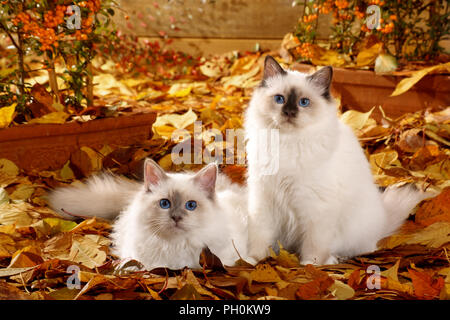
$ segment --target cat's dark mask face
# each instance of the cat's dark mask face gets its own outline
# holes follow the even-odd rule
[[[286,71],[280,66],[276,60],[269,56],[265,58],[264,75],[260,86],[254,94],[262,97],[255,97],[263,99],[259,102],[260,108],[259,113],[261,117],[264,117],[269,127],[280,128],[292,126],[297,127],[304,126],[313,121],[318,120],[319,116],[324,105],[329,104],[332,100],[330,93],[330,87],[332,75],[332,67],[324,67],[313,74],[307,75],[298,72]]]

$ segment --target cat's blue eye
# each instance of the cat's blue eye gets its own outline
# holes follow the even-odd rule
[[[284,96],[280,95],[275,95],[274,97],[274,101],[278,104],[283,104],[285,103],[285,99]]]
[[[169,209],[171,206],[171,202],[167,199],[161,199],[159,203],[160,207],[163,209]]]
[[[185,207],[187,210],[191,211],[195,210],[197,206],[197,202],[193,200],[191,200],[186,202]]]
[[[306,98],[302,98],[299,100],[299,104],[301,107],[305,107],[309,106],[310,102],[310,99]]]

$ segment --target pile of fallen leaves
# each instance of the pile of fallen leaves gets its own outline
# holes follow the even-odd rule
[[[340,114],[341,119],[353,128],[370,162],[376,182],[382,187],[412,183],[419,188],[441,194],[422,202],[397,234],[380,241],[378,251],[334,265],[322,266],[300,265],[297,257],[283,249],[253,266],[240,259],[235,266],[224,266],[206,249],[200,258],[202,269],[169,270],[164,268],[137,272],[133,271],[133,261],[124,265],[110,253],[110,222],[93,218],[78,222],[64,220],[46,206],[45,196],[50,189],[74,183],[90,175],[105,169],[139,179],[143,159],[150,156],[165,169],[174,171],[196,169],[202,164],[173,164],[170,154],[174,146],[184,139],[193,144],[198,140],[203,150],[211,148],[218,152],[236,147],[234,141],[227,141],[226,130],[242,128],[242,114],[250,98],[253,87],[259,82],[263,58],[259,53],[242,55],[231,53],[204,61],[200,68],[201,76],[173,81],[156,81],[150,78],[121,78],[114,74],[114,65],[105,63],[97,68],[104,71],[96,75],[96,95],[102,98],[103,106],[132,109],[134,113],[148,108],[158,112],[151,139],[135,145],[121,147],[104,145],[99,150],[84,146],[61,168],[55,171],[24,172],[8,159],[0,159],[0,299],[283,299],[450,299],[450,151],[450,108],[437,112],[426,110],[394,119],[384,116],[376,122],[371,111],[366,113],[350,110]],[[221,169],[236,182],[244,183],[246,166],[235,161],[232,165],[221,165]],[[213,141],[207,132],[222,132],[223,141]],[[88,121],[93,114],[73,116],[71,121]],[[196,132],[196,124],[201,126],[200,132]]]

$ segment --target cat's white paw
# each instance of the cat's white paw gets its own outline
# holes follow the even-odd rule
[[[338,264],[339,261],[338,260],[335,256],[330,255],[328,258],[323,264],[327,265]]]
[[[304,259],[306,260],[301,260],[300,263],[302,265],[307,265],[309,264],[314,265],[318,265],[316,261],[317,260],[308,259]]]

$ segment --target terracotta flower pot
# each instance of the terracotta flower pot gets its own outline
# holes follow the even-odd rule
[[[400,116],[405,113],[418,111],[428,107],[440,108],[444,108],[450,105],[450,96],[449,92],[450,84],[450,76],[438,74],[425,76],[408,91],[398,96],[392,97],[390,96],[398,83],[405,78],[404,76],[382,75],[376,75],[373,71],[338,68],[333,68],[334,72],[333,81],[333,89],[341,95],[342,106],[352,109],[364,112],[368,111],[375,106],[381,106],[385,112],[387,116],[395,118]],[[295,64],[292,68],[299,71],[308,72],[313,67],[305,64]],[[374,112],[378,111],[376,108]]]
[[[0,158],[5,158],[11,160],[19,167],[27,172],[38,172],[44,170],[59,170],[70,158],[70,154],[84,146],[99,150],[103,145],[116,146],[128,145],[149,139],[152,135],[152,125],[157,117],[155,112],[144,113],[122,116],[111,118],[98,119],[82,123],[76,122],[61,124],[39,124],[23,125],[0,130]]]

